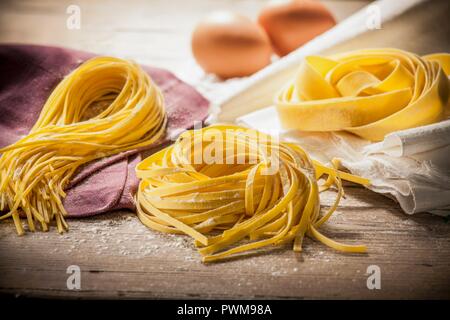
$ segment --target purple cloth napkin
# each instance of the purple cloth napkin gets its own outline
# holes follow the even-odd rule
[[[95,55],[89,53],[56,47],[25,45],[0,45],[0,148],[16,141],[22,136],[27,134],[37,119],[43,105],[53,89],[62,79],[66,75],[84,61]],[[64,204],[70,216],[77,217],[93,215],[117,209],[134,209],[135,205],[133,197],[135,193],[139,182],[135,174],[134,168],[141,159],[140,151],[133,150],[90,163],[84,167],[75,175],[67,189],[67,196],[64,200]],[[171,73],[165,70],[151,67],[143,67],[164,93],[168,118],[167,136],[152,147],[156,149],[169,142],[169,138],[186,129],[192,128],[195,121],[202,121],[207,117],[209,102],[190,86],[177,78]]]

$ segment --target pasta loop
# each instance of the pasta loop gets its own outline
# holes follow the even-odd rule
[[[306,57],[300,66],[296,78],[277,95],[275,101],[283,128],[307,131],[332,131],[345,130],[371,141],[381,141],[387,133],[429,124],[443,120],[448,116],[449,106],[448,102],[449,92],[450,55],[442,53],[420,57],[412,53],[395,49],[367,49],[336,55],[329,58],[314,56]]]

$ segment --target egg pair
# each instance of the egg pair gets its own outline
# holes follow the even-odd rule
[[[280,56],[284,56],[318,35],[332,27],[336,24],[335,19],[325,6],[318,1],[312,0],[291,0],[287,1],[273,1],[264,7],[258,17],[258,23],[253,22],[250,18],[228,11],[213,12],[198,24],[192,35],[192,52],[199,65],[208,73],[213,73],[223,79],[248,76],[268,65],[274,52]]]

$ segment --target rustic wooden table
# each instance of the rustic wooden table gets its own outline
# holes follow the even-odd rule
[[[303,254],[296,254],[287,247],[276,249],[268,253],[210,265],[203,265],[189,238],[162,234],[147,230],[131,212],[116,212],[88,219],[70,220],[70,232],[60,236],[56,232],[27,234],[19,239],[16,235],[11,221],[2,221],[0,225],[0,293],[45,297],[126,298],[291,298],[300,299],[323,298],[450,298],[450,224],[445,219],[427,214],[405,215],[394,201],[356,186],[346,188],[347,197],[329,223],[324,228],[324,232],[335,239],[350,243],[365,243],[369,248],[369,253],[364,255],[338,253],[312,240],[306,240]],[[254,17],[264,1],[250,0],[241,1],[209,0],[172,1],[162,0],[94,1],[16,0],[0,2],[0,42],[36,43],[58,45],[135,59],[140,62],[167,68],[175,72],[182,69],[190,56],[189,35],[195,22],[209,10],[227,7]],[[335,51],[380,46],[394,46],[422,53],[442,51],[449,51],[448,1],[434,1],[433,5],[426,4],[376,30],[338,46],[328,51]],[[367,4],[367,1],[325,1],[340,20]],[[81,7],[81,30],[66,29],[67,8],[71,3]],[[81,290],[67,290],[67,267],[76,264],[81,268]],[[372,265],[380,266],[381,273],[381,290],[367,289],[367,268]],[[325,206],[330,205],[335,194],[327,191],[322,197]]]

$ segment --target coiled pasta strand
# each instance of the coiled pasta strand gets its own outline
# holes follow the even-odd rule
[[[306,57],[300,66],[296,77],[276,96],[275,101],[283,128],[307,131],[333,131],[344,130],[371,141],[380,141],[388,134],[395,131],[426,125],[443,120],[450,115],[449,96],[450,54],[446,53],[432,54],[421,57],[415,54],[402,50],[386,48],[387,49],[367,49],[344,53],[329,57],[315,56]]]
[[[300,146],[290,143],[279,143],[271,137],[254,130],[235,126],[215,125],[199,130],[187,131],[180,136],[175,144],[143,160],[136,168],[137,175],[141,180],[137,195],[137,214],[142,223],[150,228],[167,233],[183,233],[193,237],[204,262],[220,260],[250,250],[293,242],[294,251],[301,251],[303,237],[307,235],[335,249],[348,252],[366,252],[366,246],[341,244],[322,235],[317,229],[326,222],[336,208],[343,193],[341,179],[368,185],[368,180],[329,168],[311,160]],[[319,193],[334,184],[338,188],[338,196],[335,203],[325,214],[321,215]],[[316,180],[328,174],[327,182],[320,188]]]
[[[12,217],[18,234],[24,233],[20,215],[25,215],[29,229],[34,232],[36,222],[40,225],[45,232],[52,221],[56,221],[57,228],[60,233],[69,228],[64,218],[67,214],[62,201],[66,194],[64,190],[71,178],[80,166],[90,161],[133,149],[150,145],[159,139],[164,135],[167,120],[162,93],[145,71],[131,61],[110,57],[95,57],[83,63],[63,79],[56,87],[47,100],[35,124],[28,135],[9,146],[0,149],[0,210],[9,210],[1,219]],[[89,117],[92,108],[104,106],[97,115]]]

